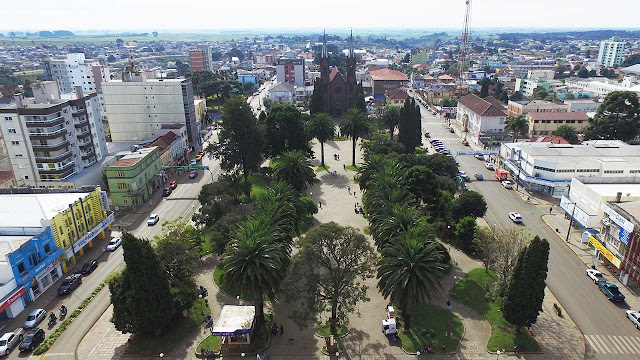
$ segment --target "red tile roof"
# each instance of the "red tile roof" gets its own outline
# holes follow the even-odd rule
[[[481,98],[473,94],[469,94],[461,98],[457,101],[468,108],[473,112],[481,116],[507,116],[503,109],[504,107],[500,101],[490,96],[489,97]]]
[[[381,69],[370,71],[371,76],[373,80],[381,80],[404,81],[408,81],[408,77],[402,72],[385,68],[386,69]]]
[[[565,139],[564,138],[559,136],[551,135],[552,136],[547,136],[539,137],[534,139],[530,139],[529,142],[549,142],[555,144],[569,144],[569,142]]]
[[[582,112],[529,112],[528,115],[534,120],[587,120],[589,119],[586,113]]]
[[[339,71],[337,67],[334,67],[332,71],[329,76],[329,81],[333,80],[336,75],[340,74],[342,77],[342,75]]]
[[[407,98],[407,94],[404,90],[400,89],[394,89],[396,90],[387,91],[386,95],[387,99],[394,100],[404,100]]]

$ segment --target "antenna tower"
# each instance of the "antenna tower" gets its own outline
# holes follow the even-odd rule
[[[468,68],[467,63],[469,59],[470,47],[470,41],[471,39],[469,31],[469,25],[471,9],[471,0],[464,0],[466,1],[463,31],[461,39],[461,45],[459,57],[460,64],[459,71],[460,71],[459,78],[460,83],[459,87],[461,96],[463,93],[463,88],[462,88],[465,83],[465,72]]]

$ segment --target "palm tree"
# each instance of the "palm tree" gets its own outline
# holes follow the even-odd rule
[[[425,226],[414,226],[381,250],[382,258],[379,262],[377,271],[378,287],[385,298],[390,297],[391,302],[398,305],[403,314],[404,322],[404,332],[408,332],[411,325],[411,316],[415,306],[432,300],[434,296],[438,294],[442,288],[441,279],[444,275],[445,266],[441,263],[442,255],[436,241],[425,240]]]
[[[309,124],[309,130],[310,134],[314,137],[320,142],[321,146],[321,165],[325,167],[324,154],[324,143],[331,140],[335,137],[335,124],[333,120],[327,114],[323,113],[318,113],[313,116]]]
[[[352,166],[356,167],[356,144],[358,139],[368,134],[370,130],[370,124],[367,115],[354,108],[350,108],[343,116],[340,126],[340,130],[342,134],[352,138]]]
[[[378,248],[381,249],[388,245],[392,239],[397,237],[420,222],[421,215],[419,210],[415,207],[404,204],[393,204],[384,215],[380,214],[380,218],[375,220],[377,223],[375,227],[371,226],[371,233]]]
[[[525,116],[521,114],[521,115],[507,117],[507,120],[505,124],[505,130],[513,133],[514,141],[516,143],[517,136],[522,134],[528,131],[529,125],[527,120]]]
[[[393,135],[400,122],[400,112],[398,108],[394,106],[390,106],[386,108],[384,113],[382,117],[382,121],[386,129],[388,129],[390,134],[390,140],[393,140]]]
[[[284,181],[290,185],[296,190],[301,191],[314,182],[315,174],[311,162],[304,152],[297,150],[291,150],[283,153],[274,159],[274,177],[278,180]]]
[[[223,284],[237,294],[250,294],[255,301],[256,313],[256,319],[255,330],[259,333],[264,329],[264,295],[274,298],[285,276],[290,261],[290,252],[286,248],[274,240],[274,236],[277,232],[276,226],[254,219],[250,219],[241,225],[221,258],[224,274],[222,278]]]

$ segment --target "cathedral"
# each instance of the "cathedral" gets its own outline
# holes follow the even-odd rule
[[[353,35],[350,34],[347,64],[346,69],[346,77],[341,73],[337,67],[330,70],[329,65],[329,58],[326,43],[326,32],[323,38],[321,69],[321,80],[323,92],[324,106],[325,111],[330,115],[335,117],[339,117],[350,108],[354,106],[357,84],[355,73],[356,67],[356,60],[354,50]]]

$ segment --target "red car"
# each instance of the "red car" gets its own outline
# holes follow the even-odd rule
[[[469,142],[467,140],[463,140],[462,143],[464,146],[469,146]]]
[[[175,181],[171,181],[168,186],[170,189],[175,190],[177,187],[177,182]]]

